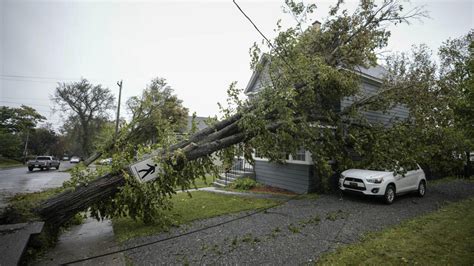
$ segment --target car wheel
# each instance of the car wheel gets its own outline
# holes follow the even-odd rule
[[[417,193],[419,197],[424,197],[424,196],[426,192],[426,183],[423,179],[422,181],[420,181],[418,188]]]
[[[33,167],[28,167],[29,172],[30,171],[33,171]]]
[[[385,191],[384,198],[385,203],[388,204],[392,204],[394,202],[396,195],[396,191],[394,186],[390,184],[391,185],[388,185]]]
[[[43,171],[45,169],[42,167],[40,167],[40,171]]]
[[[55,167],[58,171],[59,168],[59,165]]]

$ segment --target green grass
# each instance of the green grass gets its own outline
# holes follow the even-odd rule
[[[266,199],[259,199],[226,195],[201,191],[196,191],[191,193],[192,199],[185,193],[179,193],[172,198],[173,205],[173,209],[167,213],[174,221],[174,225],[179,225],[188,223],[195,220],[208,218],[241,211],[258,209],[274,205],[278,201]],[[142,236],[157,234],[166,230],[163,227],[150,225],[146,225],[138,221],[134,221],[130,218],[117,218],[113,220],[113,225],[115,236],[118,241],[124,241],[131,238]]]
[[[199,178],[195,179],[195,182],[196,188],[211,187],[213,182],[215,179],[215,177],[211,175],[207,175],[203,178]],[[175,187],[176,191],[181,191],[181,187]],[[195,187],[191,185],[190,189],[194,189]]]
[[[2,157],[0,157],[0,169],[4,168],[20,166],[24,166],[23,165],[21,162],[14,160]]]
[[[212,186],[212,184],[215,179],[215,177],[211,175],[208,175],[204,178],[199,178],[195,180],[195,183],[197,188],[208,187]]]
[[[474,176],[469,177],[471,178],[467,178],[456,176],[449,176],[438,179],[432,180],[428,180],[428,185],[434,185],[447,183],[452,182],[457,180],[461,180],[473,182],[474,180]]]
[[[43,201],[50,197],[59,193],[63,191],[63,188],[53,188],[55,189],[50,189],[40,192],[29,193],[21,194],[17,194],[10,199],[9,200],[9,206],[1,216],[0,221],[8,223],[17,223],[26,222],[39,219],[31,210],[36,207]]]
[[[362,242],[342,247],[332,253],[327,254],[320,259],[318,265],[392,265],[409,264],[414,265],[418,264],[425,265],[472,265],[474,261],[474,197],[470,199],[448,205],[435,212],[404,222],[397,226],[379,232],[371,233],[365,236]]]

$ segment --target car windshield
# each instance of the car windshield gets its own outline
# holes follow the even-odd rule
[[[50,157],[44,156],[40,156],[35,159],[39,160],[50,160]]]
[[[368,170],[377,171],[383,171],[388,172],[391,170],[389,170],[385,167],[369,167]]]

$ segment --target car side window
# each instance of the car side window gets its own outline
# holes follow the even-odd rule
[[[406,167],[405,167],[407,171],[413,171],[418,170],[418,166],[415,164],[413,165],[406,165]]]

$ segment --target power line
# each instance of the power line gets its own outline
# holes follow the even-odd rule
[[[18,100],[27,100],[42,101],[49,101],[47,102],[51,101],[49,99],[33,98],[20,98],[6,97],[2,97],[3,99]]]
[[[54,77],[49,77],[37,76],[19,75],[8,75],[0,74],[1,77],[12,78],[21,78],[36,79],[53,80],[78,80],[81,78],[72,78]]]
[[[90,260],[115,254],[135,249],[174,239],[189,235],[217,227],[239,220],[264,212],[268,210],[282,205],[301,196],[302,195],[297,195],[273,205],[268,207],[261,208],[253,212],[222,222],[209,226],[194,230],[181,234],[150,242],[142,244],[127,248],[120,249],[116,251],[109,252],[98,255],[76,260],[67,262],[60,265],[66,265],[73,264]]]
[[[59,82],[57,81],[39,80],[23,79],[8,78],[0,77],[1,80],[9,81],[13,81],[28,82],[47,83],[50,84],[56,84]]]
[[[286,60],[285,56],[281,55],[280,53],[269,40],[262,32],[252,20],[242,9],[237,3],[236,0],[233,0],[233,2],[239,10],[245,17],[253,26],[258,32],[265,40],[269,45],[280,57],[284,62],[290,69],[293,73],[299,76],[299,75],[295,70],[291,64]],[[284,47],[282,48],[286,55],[288,55],[288,53]]]
[[[14,104],[29,105],[41,106],[46,107],[52,107],[49,105],[36,104],[32,103],[18,102],[6,101],[0,100],[0,102]]]

